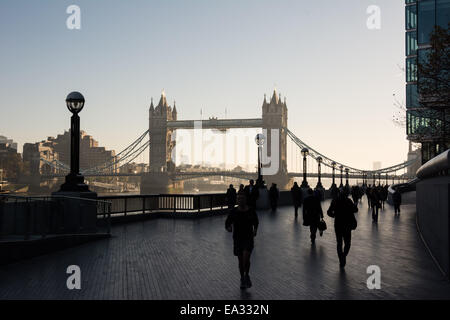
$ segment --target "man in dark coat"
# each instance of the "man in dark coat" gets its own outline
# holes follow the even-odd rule
[[[274,183],[272,183],[271,187],[269,190],[269,195],[272,211],[274,211],[278,208],[277,207],[279,196],[279,191],[276,184]]]
[[[241,289],[250,288],[252,285],[249,274],[250,264],[250,258],[254,245],[254,237],[256,236],[259,223],[258,217],[254,209],[247,205],[247,197],[243,192],[239,192],[237,196],[237,202],[238,206],[231,211],[226,220],[225,225],[226,230],[233,233],[233,240],[234,244],[233,249],[234,255],[238,257],[239,265],[239,269],[241,277]]]
[[[337,243],[337,252],[341,268],[345,267],[346,263],[346,258],[349,252],[351,244],[351,231],[356,228],[356,220],[354,215],[358,210],[357,206],[353,202],[353,201],[346,196],[345,191],[340,191],[338,197],[332,201],[330,206],[327,212],[329,216],[335,219],[334,224],[335,231]],[[341,247],[344,243],[344,249]]]
[[[323,217],[323,213],[320,200],[317,196],[315,196],[313,191],[310,187],[308,190],[308,195],[305,199],[303,206],[304,225],[309,225],[311,234],[310,235],[312,245],[315,243],[316,235],[319,223]]]
[[[302,206],[303,200],[303,196],[301,188],[298,186],[297,182],[294,182],[294,184],[292,188],[291,187],[291,192],[292,200],[294,205],[295,211],[295,218],[299,217],[298,216],[298,208]]]
[[[400,214],[400,209],[401,201],[402,199],[401,194],[398,189],[395,189],[395,190],[392,196],[394,206],[395,214]]]
[[[255,209],[256,207],[256,202],[259,197],[259,191],[257,187],[255,186],[254,181],[252,178],[249,182],[249,185],[248,185],[244,188],[245,194],[247,198],[247,204],[251,207]]]
[[[230,184],[228,189],[227,190],[226,197],[228,208],[231,209],[235,207],[236,203],[236,196],[237,198],[236,190],[233,185],[234,184]]]

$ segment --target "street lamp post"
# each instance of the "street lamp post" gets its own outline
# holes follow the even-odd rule
[[[60,189],[61,192],[89,192],[89,188],[84,182],[84,177],[80,173],[80,163],[79,159],[80,155],[80,118],[77,114],[84,108],[85,100],[82,94],[78,92],[71,92],[66,99],[66,105],[70,112],[72,112],[71,123],[71,148],[70,169],[70,173],[65,177],[65,182]]]
[[[388,185],[388,173],[387,172],[385,177],[386,179],[386,185]]]
[[[335,179],[335,173],[336,163],[334,160],[331,164],[332,168],[332,184],[330,189],[336,188]]]
[[[349,185],[349,169],[347,168],[345,168],[346,181],[346,185],[345,185],[348,189]]]
[[[378,176],[378,185],[381,186],[381,174],[379,171]]]
[[[339,166],[340,172],[340,188],[343,187],[343,165],[341,165]]]
[[[316,189],[323,189],[323,187],[321,181],[321,165],[323,161],[322,157],[319,156],[316,160],[317,160],[318,166],[318,181],[316,187]]]
[[[263,179],[261,171],[262,166],[261,162],[262,152],[262,148],[265,142],[265,138],[264,134],[260,133],[256,135],[255,140],[256,143],[258,148],[258,177],[255,185],[259,187],[263,185]]]
[[[308,156],[309,152],[310,151],[306,148],[301,149],[301,153],[303,157],[303,180],[301,186],[303,188],[309,188],[309,186],[307,180],[307,162],[306,157]]]

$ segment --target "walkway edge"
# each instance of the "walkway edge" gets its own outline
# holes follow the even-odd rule
[[[427,244],[423,236],[419,226],[417,212],[415,214],[415,221],[417,230],[420,238],[428,253],[439,270],[443,276],[447,281],[450,281],[450,279],[445,272],[441,266],[438,261],[433,254],[431,250]]]

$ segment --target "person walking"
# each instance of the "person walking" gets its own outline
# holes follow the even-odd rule
[[[338,197],[332,201],[327,213],[331,217],[335,219],[334,223],[337,245],[337,252],[341,269],[344,268],[346,264],[346,258],[350,250],[351,244],[351,231],[356,229],[357,223],[356,219],[354,215],[358,210],[357,206],[353,202],[353,201],[346,196],[345,192],[340,191]]]
[[[226,197],[228,208],[231,209],[235,207],[236,203],[236,199],[237,195],[236,190],[233,185],[234,184],[230,184],[228,189],[227,190]]]
[[[249,274],[250,264],[250,257],[254,247],[254,237],[256,236],[259,222],[255,209],[247,205],[247,198],[244,192],[239,192],[237,196],[237,208],[234,208],[228,216],[225,222],[226,231],[233,232],[233,254],[238,257],[239,265],[239,270],[241,278],[241,283],[240,285],[241,289],[250,288],[252,284]]]
[[[276,211],[279,197],[279,191],[276,184],[274,183],[272,183],[271,187],[269,190],[269,195],[272,211]]]
[[[259,197],[259,191],[257,187],[255,186],[254,181],[252,178],[249,182],[249,186],[248,184],[244,189],[245,193],[247,197],[247,204],[254,209],[256,209],[256,202]]]
[[[374,222],[378,222],[378,216],[379,210],[381,207],[381,198],[379,193],[376,187],[373,187],[370,192],[370,198],[372,210],[372,217]]]
[[[400,207],[402,199],[402,198],[401,194],[397,188],[396,188],[392,196],[394,207],[395,214],[400,214]]]
[[[357,186],[352,186],[351,189],[351,195],[354,203],[357,204],[359,199],[359,187]]]
[[[295,218],[299,217],[298,216],[298,208],[302,206],[303,200],[303,196],[301,188],[298,186],[297,182],[294,182],[294,184],[292,188],[291,187],[291,192],[292,200],[294,205],[295,213]]]
[[[372,189],[370,184],[366,189],[366,193],[368,205],[369,210],[371,207],[371,193]]]
[[[316,196],[310,187],[307,192],[308,196],[306,197],[303,205],[303,209],[304,225],[309,225],[310,229],[310,234],[311,244],[314,244],[315,242],[317,230],[320,222],[323,218],[323,213],[320,199]]]

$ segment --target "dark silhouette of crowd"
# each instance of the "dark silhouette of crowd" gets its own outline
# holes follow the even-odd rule
[[[344,269],[350,251],[352,238],[352,231],[356,229],[358,224],[355,215],[358,211],[358,206],[365,194],[369,208],[372,212],[373,222],[378,222],[379,211],[383,210],[389,194],[387,185],[368,185],[364,184],[351,186],[347,185],[337,188],[334,184],[329,193],[332,200],[327,211],[327,215],[334,219],[334,229],[336,240],[336,248],[340,267]],[[255,237],[259,222],[256,212],[256,203],[260,196],[260,187],[255,184],[252,179],[247,186],[241,184],[237,192],[231,184],[226,193],[227,204],[230,212],[226,222],[226,230],[233,231],[234,247],[234,253],[238,258],[241,277],[241,288],[248,288],[252,285],[249,277],[250,259],[254,244],[253,238]],[[324,188],[313,189],[309,188],[301,188],[295,181],[290,192],[294,208],[295,220],[297,220],[299,208],[303,207],[302,215],[303,221],[303,226],[309,227],[311,245],[314,246],[317,239],[317,231],[321,237],[327,228],[321,203],[324,199]],[[273,183],[267,193],[272,211],[276,211],[280,197],[280,193],[277,184]],[[396,215],[400,214],[401,194],[398,190],[393,190],[392,199]]]

